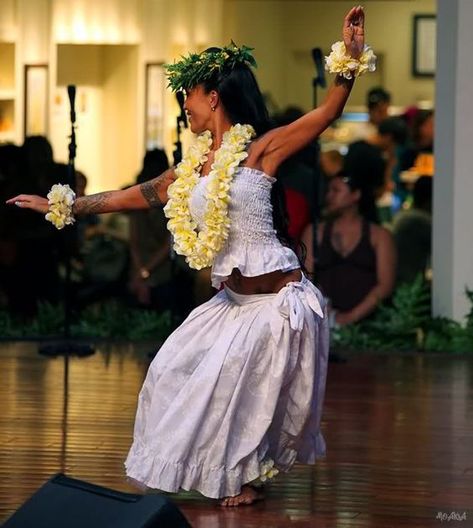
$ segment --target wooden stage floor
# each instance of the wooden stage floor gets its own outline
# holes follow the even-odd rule
[[[333,528],[381,528],[388,527],[473,526],[473,356],[376,355],[348,355],[346,363],[330,363],[323,427],[328,447],[327,458],[313,467],[297,466],[288,474],[278,477],[269,490],[266,501],[234,510],[224,509],[193,492],[171,496],[195,528]],[[38,356],[34,343],[0,344],[1,378],[0,399],[0,522],[4,521],[38,488],[53,474],[62,471],[70,476],[123,491],[135,491],[124,479],[123,461],[131,440],[136,400],[148,363],[146,347],[99,345],[96,354],[87,358],[70,358],[68,399],[65,406],[63,387],[64,359]]]

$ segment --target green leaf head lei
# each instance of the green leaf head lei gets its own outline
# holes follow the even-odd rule
[[[254,49],[243,45],[239,47],[232,40],[230,45],[220,48],[211,48],[198,54],[194,53],[182,57],[180,61],[164,65],[168,79],[169,85],[173,92],[190,89],[218,74],[224,74],[231,71],[239,65],[244,65],[257,67],[256,62],[251,52]]]

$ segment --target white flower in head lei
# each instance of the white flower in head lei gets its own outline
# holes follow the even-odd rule
[[[234,174],[238,166],[247,156],[246,147],[256,133],[251,125],[236,124],[228,131],[224,133],[221,147],[216,151],[209,175],[206,190],[206,210],[204,216],[204,226],[199,232],[190,212],[189,203],[192,191],[200,178],[200,169],[207,160],[207,155],[212,144],[211,132],[207,131],[199,135],[186,156],[176,167],[175,172],[177,178],[168,188],[168,201],[164,209],[165,215],[169,220],[167,225],[174,238],[174,248],[177,253],[185,256],[190,268],[199,269],[211,266],[217,253],[221,250],[229,234],[230,221],[228,217],[228,206],[230,199],[230,185]]]

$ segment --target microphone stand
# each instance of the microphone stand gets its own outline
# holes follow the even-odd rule
[[[176,136],[177,138],[174,144],[175,148],[173,152],[173,160],[175,166],[182,160],[182,144],[180,139],[182,130],[182,128],[188,128],[188,123],[184,105],[185,100],[184,93],[181,91],[176,92],[176,97],[180,110],[180,115],[176,119]]]
[[[83,344],[72,341],[70,331],[72,308],[71,298],[72,294],[71,273],[71,260],[73,251],[75,247],[77,232],[75,226],[70,226],[64,233],[64,256],[65,272],[64,295],[64,325],[63,340],[59,342],[44,345],[39,348],[39,353],[46,356],[57,357],[55,356],[64,355],[65,361],[65,382],[67,383],[68,375],[69,357],[71,353],[81,357],[90,355],[95,352],[92,346],[88,344]],[[76,123],[75,103],[76,85],[68,85],[67,89],[70,103],[70,113],[71,127],[70,142],[68,148],[69,152],[69,156],[67,168],[67,182],[74,192],[76,188],[75,168],[76,146],[75,121]]]
[[[312,247],[314,264],[314,266],[318,256],[318,244],[317,235],[319,219],[319,212],[321,193],[321,184],[319,163],[318,162],[320,148],[318,139],[316,140],[315,149],[315,160],[314,158],[315,168],[314,193],[313,192],[314,206],[312,209],[313,241]],[[321,48],[313,48],[311,51],[316,70],[316,74],[312,81],[313,99],[313,108],[317,108],[317,87],[326,88],[325,71],[324,69],[323,56]]]

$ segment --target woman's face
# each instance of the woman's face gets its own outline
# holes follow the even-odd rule
[[[198,134],[206,130],[210,129],[211,118],[213,113],[211,109],[212,105],[212,101],[214,97],[213,92],[207,93],[205,91],[203,85],[200,84],[191,89],[185,91],[186,97],[184,108],[186,112],[190,126],[191,131]]]
[[[353,191],[346,182],[345,183],[341,177],[335,177],[330,180],[325,200],[326,204],[326,212],[331,215],[337,215],[351,208],[358,203],[360,196],[360,192],[357,190]]]

